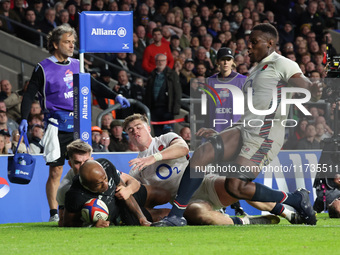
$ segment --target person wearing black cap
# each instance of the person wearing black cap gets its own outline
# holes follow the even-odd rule
[[[188,96],[190,95],[190,80],[196,77],[193,72],[194,67],[195,69],[194,60],[190,58],[189,58],[185,60],[184,65],[181,71],[179,77],[182,88],[182,93]]]
[[[209,101],[207,109],[209,118],[206,123],[209,123],[207,128],[213,128],[213,119],[224,119],[228,120],[228,124],[222,125],[217,125],[214,129],[218,132],[222,131],[230,125],[230,120],[237,122],[241,116],[239,115],[234,115],[232,109],[233,103],[233,99],[232,94],[225,89],[215,87],[215,84],[223,84],[223,83],[232,85],[242,89],[246,76],[240,74],[232,70],[236,67],[235,66],[233,53],[230,48],[222,47],[217,53],[217,67],[220,72],[211,76],[207,79],[207,84],[215,88],[217,92],[220,96],[222,101],[222,105],[216,107],[213,101]],[[218,109],[231,109],[228,111],[218,111]]]

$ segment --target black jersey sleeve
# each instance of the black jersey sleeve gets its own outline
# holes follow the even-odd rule
[[[42,88],[44,84],[44,78],[43,71],[40,65],[38,64],[33,71],[29,84],[25,93],[24,92],[23,99],[21,105],[21,113],[22,119],[26,119],[28,118],[31,107],[36,95]]]

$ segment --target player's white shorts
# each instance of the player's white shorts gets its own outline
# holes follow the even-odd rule
[[[190,203],[203,201],[207,202],[212,206],[213,210],[217,211],[224,207],[220,201],[215,189],[214,184],[219,175],[213,174],[207,174],[204,178],[200,186],[193,195],[189,202]]]
[[[240,130],[243,142],[243,144],[239,156],[241,156],[252,161],[259,166],[260,170],[264,166],[268,165],[278,154],[282,146],[278,143],[274,141],[269,139],[265,139],[259,136],[255,136],[243,129],[241,125],[234,127]]]

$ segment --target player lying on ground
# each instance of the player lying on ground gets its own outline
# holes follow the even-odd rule
[[[129,174],[144,184],[149,184],[153,186],[165,189],[171,196],[171,204],[177,191],[182,176],[188,163],[188,157],[186,157],[189,151],[187,144],[181,137],[176,134],[171,132],[159,137],[151,137],[151,128],[146,117],[140,114],[135,114],[126,118],[123,124],[124,130],[128,133],[130,141],[135,144],[140,151],[137,158],[133,159],[129,162],[132,167]],[[203,183],[190,201],[204,200],[206,204],[211,203],[210,209],[220,209],[223,207],[228,206],[239,200],[233,198],[225,191],[224,186],[225,177],[219,177],[215,175],[205,176]],[[223,220],[214,222],[209,219],[215,215],[221,216],[221,214],[215,214],[214,210],[209,210],[210,214],[207,213],[209,207],[194,204],[190,207],[186,215],[192,219],[190,221],[196,224],[232,224],[231,218],[223,216]],[[297,215],[288,210],[282,210],[277,214],[287,218],[291,223],[296,223]],[[276,203],[252,203],[257,209],[271,211]],[[203,211],[198,210],[203,208]]]
[[[109,210],[109,221],[98,220],[95,224],[96,227],[108,227],[111,223],[116,225],[120,224],[119,217],[124,225],[136,225],[149,226],[153,216],[143,207],[147,198],[147,192],[145,187],[129,175],[125,174],[120,177],[120,174],[111,162],[105,159],[98,159],[97,161],[89,160],[84,163],[79,169],[79,174],[74,177],[73,182],[65,197],[64,222],[63,226],[70,227],[80,227],[84,225],[81,219],[81,210],[85,202],[92,198],[98,198],[105,202]],[[125,183],[130,183],[127,189]],[[134,193],[131,197],[131,192]],[[159,214],[157,217],[161,217]]]

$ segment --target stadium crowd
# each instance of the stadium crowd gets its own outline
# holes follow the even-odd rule
[[[140,1],[126,0],[115,1],[107,0],[60,1],[24,0],[1,0],[0,14],[46,34],[59,25],[66,23],[78,30],[78,13],[85,11],[133,11],[134,21],[134,32],[133,37],[134,53],[108,53],[96,55],[121,68],[110,67],[107,71],[103,65],[87,56],[86,61],[86,69],[93,77],[127,98],[132,98],[143,102],[151,108],[152,120],[160,121],[173,119],[178,112],[181,98],[187,97],[196,90],[194,83],[190,84],[192,78],[204,79],[217,72],[216,57],[217,51],[222,47],[229,47],[234,53],[235,71],[248,76],[254,66],[250,64],[247,48],[247,40],[253,26],[259,23],[270,23],[278,29],[280,38],[277,48],[277,52],[297,62],[305,75],[311,79],[323,79],[327,76],[323,62],[324,54],[328,43],[330,57],[338,54],[332,44],[332,37],[329,30],[336,28],[336,18],[340,13],[340,4],[336,1],[308,1],[304,0],[294,1],[256,1],[252,0],[223,2],[219,1],[162,1],[157,3],[153,0]],[[300,112],[294,112],[294,119],[299,122],[295,132],[286,135],[287,141],[283,149],[299,149],[322,148],[320,142],[333,134],[334,105],[328,108],[312,105],[308,108],[313,115],[304,121]],[[167,51],[166,70],[171,79],[178,79],[181,88],[175,86],[175,91],[182,91],[172,96],[174,101],[172,109],[164,109],[168,106],[156,106],[151,101],[153,90],[148,89],[156,82],[154,78],[147,81],[139,77],[131,75],[130,71],[146,77],[151,76],[156,67],[155,55]],[[12,151],[12,140],[9,136],[15,130],[20,119],[20,100],[24,89],[16,92],[11,92],[11,81],[1,80],[1,101],[5,101],[7,120],[1,123],[4,127],[0,139],[7,138],[4,153]],[[108,122],[126,117],[139,109],[130,108],[113,112],[112,117],[106,115],[101,130],[108,130],[109,138],[104,137],[97,141],[103,147],[110,141],[105,150],[114,151],[130,150],[126,133],[120,134],[118,122],[112,125]],[[0,18],[0,29],[38,45],[39,38],[21,27],[15,25],[4,18]],[[30,116],[30,141],[39,147],[33,153],[42,151],[38,144],[43,134],[43,120],[39,112],[32,112]],[[103,98],[94,98],[94,104],[103,109],[114,103]],[[173,126],[165,125],[160,128],[156,125],[157,135],[173,130]],[[115,146],[117,140],[125,146]],[[155,113],[155,108],[166,114]],[[310,124],[307,130],[305,124]],[[304,140],[298,145],[300,139]]]
[[[107,70],[103,64],[85,55],[85,69],[96,79],[124,97],[138,100],[144,103],[150,108],[152,121],[172,120],[179,112],[181,99],[200,92],[192,79],[205,79],[218,72],[217,53],[221,47],[228,47],[234,52],[234,70],[247,76],[255,66],[250,63],[247,47],[247,41],[253,27],[260,23],[269,23],[276,27],[279,32],[279,42],[276,48],[276,52],[298,63],[305,76],[313,80],[323,80],[328,75],[323,61],[327,46],[329,57],[338,55],[332,44],[332,36],[329,30],[337,28],[336,19],[340,14],[340,2],[330,0],[320,1],[294,0],[296,1],[272,0],[214,1],[196,0],[171,0],[165,1],[143,0],[67,0],[1,0],[0,14],[10,19],[5,19],[0,16],[0,29],[16,36],[33,44],[39,45],[39,37],[10,21],[12,20],[47,34],[58,26],[67,23],[78,31],[79,27],[78,13],[85,11],[133,11],[134,26],[133,41],[134,53],[116,53],[94,54],[120,68],[111,67]],[[308,104],[307,106],[312,115],[305,119],[298,110],[293,109],[293,117],[298,123],[294,132],[287,132],[283,149],[322,149],[324,138],[329,138],[334,134],[335,104]],[[12,154],[18,144],[21,100],[28,83],[19,91],[12,91],[11,81],[0,78],[0,154]],[[93,150],[99,152],[138,151],[124,131],[120,120],[140,110],[134,107],[117,110],[103,116],[100,127],[92,126],[92,136]],[[39,142],[44,134],[44,120],[39,101],[32,104],[28,120],[29,128],[28,134],[32,154],[42,153],[44,149]],[[93,104],[104,110],[115,101],[93,96]],[[174,130],[172,125],[155,125],[154,129],[157,136]],[[159,94],[165,79],[169,90],[167,99],[155,95],[155,87]],[[188,127],[183,127],[180,134],[186,142],[190,142]],[[19,152],[25,150],[24,144],[19,144]],[[143,80],[140,76],[148,77]]]

